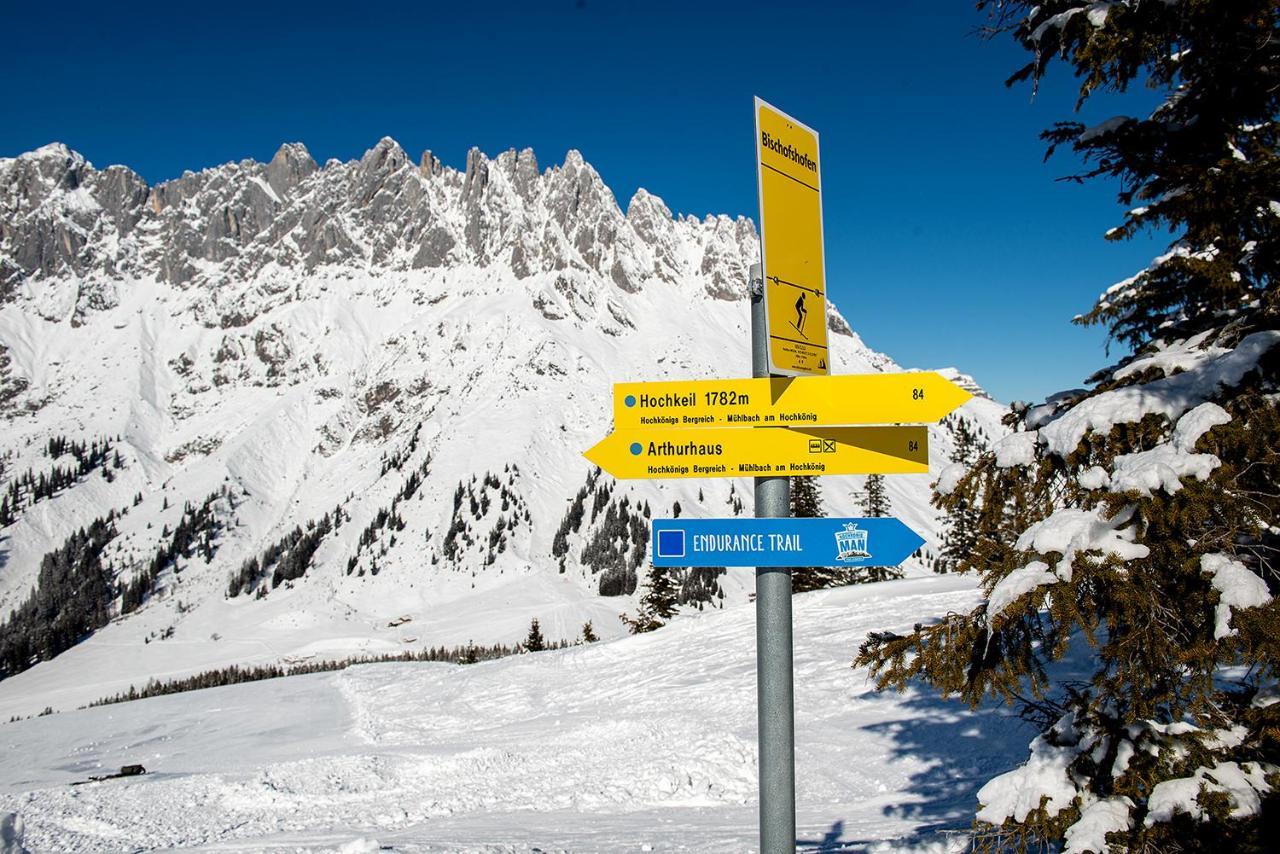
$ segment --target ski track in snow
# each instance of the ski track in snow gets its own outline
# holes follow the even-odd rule
[[[753,851],[756,843],[755,613],[750,605],[685,617],[652,634],[472,665],[382,664],[149,699],[0,725],[0,810],[21,816],[31,852],[110,852],[127,850],[286,851],[510,852]],[[937,576],[805,594],[795,599],[798,844],[803,851],[848,851],[946,843],[946,831],[968,827],[978,786],[1023,759],[1031,732],[1005,709],[976,712],[923,690],[881,694],[849,662],[868,630],[896,629],[973,606],[981,595],[970,578]],[[149,774],[73,787],[69,783],[137,761]]]

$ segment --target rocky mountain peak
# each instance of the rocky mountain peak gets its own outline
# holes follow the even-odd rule
[[[75,190],[83,181],[85,174],[92,170],[92,166],[77,152],[73,151],[63,144],[54,142],[12,158],[0,159],[0,179],[11,186],[31,202],[38,202],[45,195],[52,192]]]
[[[469,205],[477,205],[488,183],[489,160],[478,147],[473,147],[467,152],[463,190],[463,199]]]
[[[526,202],[533,202],[537,193],[539,174],[537,160],[532,148],[526,148],[518,152],[513,148],[501,153],[496,160],[496,165],[505,175],[518,195]]]
[[[360,171],[364,177],[385,176],[397,172],[408,164],[408,156],[400,145],[393,139],[389,137],[383,137],[377,144],[366,152],[360,160]]]
[[[267,181],[277,195],[283,197],[287,196],[306,178],[317,171],[318,167],[303,143],[287,143],[282,145],[267,165],[266,170]]]
[[[424,150],[421,156],[419,164],[419,172],[421,177],[426,178],[430,178],[439,176],[443,170],[442,162],[429,150]]]

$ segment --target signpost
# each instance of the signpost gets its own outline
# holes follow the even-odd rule
[[[759,810],[761,854],[781,854],[795,851],[793,632],[791,573],[786,567],[756,567],[757,716],[760,791]],[[750,269],[749,293],[751,300],[752,368],[753,377],[769,377],[768,353],[763,288],[758,264]],[[756,518],[790,517],[790,479],[782,475],[767,475],[754,477],[754,509]],[[764,432],[782,434],[789,430],[772,429]]]
[[[819,147],[817,132],[756,97],[755,103],[757,168],[767,344],[767,366],[770,373],[793,376],[829,373]]]
[[[616,478],[695,478],[776,475],[829,475],[886,473],[928,473],[928,429],[922,426],[880,426],[876,427],[836,427],[748,429],[716,427],[699,430],[652,428],[615,431],[585,453],[587,458]]]
[[[654,519],[651,523],[651,560],[655,567],[723,567],[727,566],[786,567],[889,567],[898,565],[925,543],[921,537],[896,518],[698,518]]]
[[[823,425],[892,424],[936,422],[970,399],[973,395],[935,372],[905,372],[901,373],[854,374],[811,377],[616,383],[614,387],[614,425],[619,430],[658,426],[676,428],[767,426],[805,427]]]
[[[800,475],[928,473],[927,429],[919,424],[939,420],[972,396],[934,372],[829,376],[818,133],[756,97],[755,114],[762,264],[750,270],[752,379],[615,384],[613,403],[615,430],[584,455],[616,478],[754,477],[755,519],[654,519],[651,556],[654,567],[755,566],[761,853],[795,852],[794,739],[791,568],[795,566],[895,566],[924,542],[897,519],[789,519],[789,477]]]

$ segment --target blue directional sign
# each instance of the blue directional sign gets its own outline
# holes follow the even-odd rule
[[[897,518],[681,518],[677,519],[653,519],[651,525],[651,561],[655,567],[719,567],[726,566],[779,567],[839,567],[896,566],[924,544],[924,540]]]

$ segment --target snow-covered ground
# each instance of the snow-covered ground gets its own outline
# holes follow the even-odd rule
[[[388,664],[202,691],[0,724],[0,815],[16,812],[25,827],[25,846],[34,853],[131,850],[489,852],[753,851],[757,842],[754,608],[742,605],[686,617],[655,633],[474,665]],[[1006,710],[970,711],[925,690],[879,694],[850,661],[868,630],[901,629],[974,604],[980,595],[970,578],[935,576],[800,595],[795,600],[798,844],[802,850],[831,852],[944,844],[969,825],[980,784],[1024,759],[1031,731]],[[146,776],[75,786],[69,784],[134,763],[146,765]],[[100,674],[87,668],[73,677],[90,688]]]

